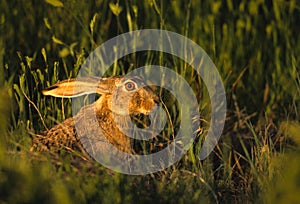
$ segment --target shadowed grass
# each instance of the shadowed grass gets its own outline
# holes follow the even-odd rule
[[[298,164],[299,148],[299,126],[300,104],[300,88],[299,65],[300,41],[298,37],[298,23],[300,19],[300,5],[296,0],[284,1],[250,1],[242,0],[234,2],[222,0],[206,1],[136,1],[122,1],[118,3],[107,0],[86,2],[75,0],[59,1],[47,0],[38,3],[32,0],[25,2],[0,0],[0,82],[1,86],[0,99],[0,202],[40,202],[45,201],[51,203],[63,202],[140,203],[196,203],[208,201],[226,203],[284,201],[299,201],[297,193],[300,168]],[[104,167],[94,163],[86,163],[78,166],[71,163],[76,154],[68,154],[63,157],[49,153],[29,153],[33,133],[40,133],[72,115],[71,100],[47,98],[41,94],[41,90],[63,79],[75,77],[87,56],[98,46],[107,40],[121,33],[144,28],[166,29],[188,37],[200,45],[214,61],[224,81],[228,104],[227,120],[221,140],[211,156],[202,162],[197,159],[202,140],[209,126],[210,114],[210,102],[203,82],[188,64],[164,53],[148,52],[131,54],[116,62],[109,70],[107,75],[123,75],[135,68],[148,64],[154,64],[170,67],[186,79],[197,94],[201,116],[201,131],[194,145],[182,159],[170,168],[152,175],[138,176],[128,176],[112,172]],[[179,124],[178,107],[167,93],[163,97],[170,113],[174,127]],[[165,131],[166,136],[173,131],[169,129]]]

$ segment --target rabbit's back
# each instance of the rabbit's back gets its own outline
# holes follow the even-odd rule
[[[86,154],[86,148],[90,154],[91,152],[89,151],[106,150],[110,152],[108,142],[116,148],[124,152],[131,153],[133,152],[130,142],[129,138],[121,132],[114,122],[114,120],[112,112],[108,110],[106,106],[99,108],[102,110],[95,111],[95,104],[92,104],[82,108],[74,117],[67,119],[61,123],[53,127],[49,130],[45,132],[43,136],[39,136],[34,139],[33,143],[33,147],[36,149],[56,151],[63,149],[71,151],[79,151],[82,153]]]
[[[56,125],[49,130],[44,132],[42,135],[36,135],[36,136],[33,141],[32,148],[32,149],[43,150],[57,151],[63,149],[61,148],[77,150],[82,148],[79,145],[77,137],[73,118],[69,118],[67,119],[61,123]]]

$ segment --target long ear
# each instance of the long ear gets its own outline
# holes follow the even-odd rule
[[[89,77],[86,77],[82,78],[76,78],[65,80],[62,81],[54,85],[49,87],[42,91],[43,94],[46,95],[57,97],[66,98],[77,97],[83,95],[94,93],[104,94],[106,93],[110,93],[112,88],[114,87],[114,82],[112,85],[112,81],[108,79],[110,78]]]

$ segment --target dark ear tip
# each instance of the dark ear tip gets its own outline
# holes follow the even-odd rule
[[[43,90],[42,92],[54,90],[52,89],[55,89],[59,87],[57,85],[53,85],[53,86],[48,87]]]
[[[43,90],[42,89],[42,94],[45,95],[49,95],[48,92],[57,88],[59,87],[57,85],[53,85],[53,86],[48,87]]]

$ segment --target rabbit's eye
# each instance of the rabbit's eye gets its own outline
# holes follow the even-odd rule
[[[127,82],[126,84],[125,82],[125,87],[127,91],[132,91],[136,88],[134,83],[132,82]]]

